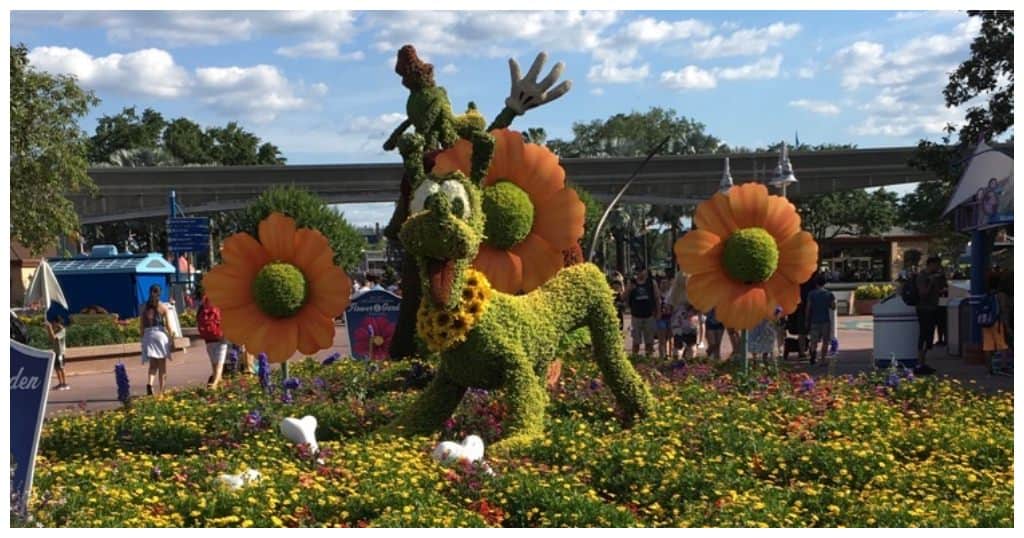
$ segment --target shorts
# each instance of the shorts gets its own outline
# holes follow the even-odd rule
[[[673,338],[675,347],[689,346],[693,346],[696,344],[697,336],[696,332],[686,332],[688,333],[675,334]]]
[[[63,370],[65,367],[65,355],[62,353],[55,353],[55,359],[54,368],[58,370]]]
[[[809,332],[809,340],[812,342],[819,342],[823,340],[831,341],[832,337],[832,330],[830,322],[824,322],[822,323],[812,323]]]
[[[1001,322],[997,322],[992,327],[982,327],[982,349],[986,352],[1002,351],[1008,349],[1008,346],[1005,337],[1005,331]]]
[[[218,342],[207,342],[206,347],[209,359],[212,366],[216,366],[225,362],[229,346],[227,342],[220,341]]]
[[[670,329],[670,319],[662,318],[657,320],[656,327],[659,332],[666,331]]]
[[[632,328],[632,336],[634,346],[638,346],[642,341],[648,347],[653,346],[656,326],[656,321],[653,317],[639,318],[631,318]]]

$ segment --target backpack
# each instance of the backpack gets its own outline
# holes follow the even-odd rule
[[[223,337],[223,333],[221,327],[221,313],[219,309],[204,302],[197,313],[197,328],[200,335],[205,341],[220,341]]]
[[[986,328],[994,326],[999,319],[1000,311],[998,300],[994,294],[987,294],[982,299],[978,308],[978,313],[976,318],[977,322],[981,327]]]
[[[900,294],[903,302],[909,306],[915,306],[919,303],[920,297],[917,282],[917,274],[911,276],[907,281],[905,281],[900,290]]]

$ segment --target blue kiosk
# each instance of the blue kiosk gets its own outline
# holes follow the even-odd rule
[[[140,254],[118,254],[116,247],[109,245],[95,245],[89,255],[66,258],[57,258],[48,260],[68,302],[68,311],[55,304],[51,309],[66,319],[72,314],[90,306],[101,306],[108,312],[118,314],[121,319],[137,317],[139,313],[139,306],[147,300],[150,286],[156,284],[162,288],[161,301],[168,301],[170,277],[175,273],[175,267],[158,253]]]

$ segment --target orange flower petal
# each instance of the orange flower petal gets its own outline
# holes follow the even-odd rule
[[[341,268],[332,265],[328,269],[317,275],[315,279],[309,280],[309,294],[308,303],[316,307],[323,316],[333,319],[341,315],[349,304],[352,291],[351,279]]]
[[[781,306],[785,315],[793,313],[796,309],[800,302],[800,285],[789,281],[781,272],[778,271],[764,283],[764,287],[768,295],[768,301],[769,305],[774,304]]]
[[[511,139],[509,135],[512,132],[506,129],[492,131],[491,134],[495,140],[495,145],[490,166],[488,170],[488,176],[497,180],[504,178],[508,178],[512,175],[517,164],[508,158],[508,150],[516,141]],[[522,138],[519,136],[518,144],[522,145]]]
[[[228,340],[246,345],[250,352],[259,352],[263,346],[261,341],[253,341],[253,336],[260,327],[271,322],[271,318],[264,313],[253,303],[234,308],[221,308],[221,327],[224,335]]]
[[[541,149],[549,154],[541,156],[533,173],[523,178],[520,173],[511,174],[514,181],[525,190],[535,207],[541,206],[555,193],[564,188],[565,182],[565,171],[561,166],[556,155],[545,149]]]
[[[295,317],[298,325],[298,338],[297,343],[299,352],[310,355],[332,346],[335,333],[335,328],[333,319],[326,317],[313,304],[306,304]]]
[[[738,228],[733,218],[728,197],[721,193],[717,193],[709,199],[698,205],[694,217],[694,222],[698,228],[712,233],[726,239]]]
[[[326,237],[318,231],[304,228],[295,232],[293,255],[291,262],[301,270],[307,280],[312,280],[330,268],[333,262],[333,252],[329,245]]]
[[[470,142],[461,138],[456,142],[454,146],[438,154],[435,158],[435,163],[431,173],[440,176],[447,174],[456,170],[460,170],[468,176],[471,169],[471,159],[472,147]]]
[[[244,266],[222,264],[211,269],[203,278],[202,285],[212,303],[220,308],[236,308],[253,302],[252,291],[252,284],[255,273]]]
[[[771,314],[775,305],[768,306],[767,294],[762,286],[742,286],[738,289],[734,289],[732,295],[716,306],[716,317],[727,327],[735,329],[752,329]]]
[[[673,248],[676,260],[682,270],[690,275],[694,275],[711,271],[722,271],[721,254],[725,244],[721,237],[705,230],[698,229],[688,232],[677,240]]]
[[[732,215],[738,228],[762,227],[767,213],[769,195],[767,189],[762,183],[749,182],[731,188],[728,195]]]
[[[800,231],[801,220],[794,205],[784,198],[777,196],[771,196],[765,217],[763,228],[774,237],[777,243],[781,243]]]
[[[806,282],[816,268],[818,256],[818,246],[809,232],[804,231],[796,234],[779,244],[779,261],[777,271],[782,273],[789,281],[800,283]]]
[[[260,222],[259,227],[260,242],[265,248],[271,259],[290,262],[293,258],[294,246],[294,239],[296,231],[296,225],[295,220],[276,211]]]
[[[248,233],[235,233],[224,240],[220,252],[223,264],[236,266],[248,269],[254,274],[270,260],[269,256],[263,246]]]
[[[701,312],[708,312],[715,308],[744,286],[729,278],[721,271],[711,271],[692,275],[688,278],[686,287],[688,301]]]
[[[551,196],[542,206],[536,208],[532,232],[538,234],[554,247],[560,249],[565,249],[570,247],[582,237],[584,232],[585,206],[574,189],[565,188]]]
[[[523,266],[521,258],[512,252],[495,248],[481,243],[477,256],[473,262],[472,266],[483,273],[487,278],[494,289],[506,293],[515,293],[522,288]]]
[[[519,256],[522,260],[523,274],[522,291],[528,292],[538,287],[557,273],[563,266],[563,258],[560,250],[552,246],[545,240],[538,235],[531,233],[521,242],[511,248],[511,252]]]
[[[267,354],[269,362],[278,363],[286,361],[296,352],[298,344],[298,323],[296,317],[289,318],[275,319],[259,328],[255,333],[261,333],[260,337],[263,343],[263,351]]]

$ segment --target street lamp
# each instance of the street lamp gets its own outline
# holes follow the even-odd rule
[[[730,164],[729,157],[726,157],[724,163],[724,169],[719,188],[719,192],[726,195],[733,185],[733,180],[730,171]]]
[[[789,184],[797,183],[798,181],[794,174],[792,166],[788,154],[788,147],[783,140],[780,152],[778,163],[774,170],[773,177],[768,181],[769,185],[781,189],[782,197],[786,198],[787,188]]]

